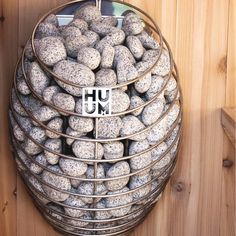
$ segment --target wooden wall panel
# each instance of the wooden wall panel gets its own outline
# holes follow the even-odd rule
[[[236,28],[236,2],[232,0],[218,1],[214,0],[128,0],[126,1],[141,8],[152,16],[156,21],[170,45],[179,69],[184,98],[184,123],[183,142],[176,170],[160,201],[144,222],[130,235],[135,236],[200,236],[235,236],[235,203],[236,199],[235,186],[235,150],[223,134],[220,122],[220,108],[226,106],[235,106],[236,56],[235,36]],[[15,166],[12,160],[8,143],[7,112],[9,89],[15,62],[35,23],[46,11],[67,0],[20,0],[1,0],[0,5],[0,15],[5,16],[5,21],[0,23],[0,102],[1,106],[0,121],[0,181],[1,185],[0,192],[0,236],[60,236],[46,222],[40,215],[31,202],[20,179],[15,174]],[[231,160],[232,167],[227,168],[222,165],[224,159]],[[13,193],[15,190],[17,184],[17,199]]]

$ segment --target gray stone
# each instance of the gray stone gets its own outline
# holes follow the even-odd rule
[[[140,60],[142,58],[144,51],[144,49],[141,42],[138,37],[134,36],[129,36],[126,38],[126,42],[127,46],[133,55],[136,60]]]
[[[46,140],[46,136],[45,131],[41,128],[37,127],[33,127],[30,131],[29,134],[35,141],[41,144]],[[34,155],[39,154],[42,150],[43,149],[34,142],[28,138],[29,139],[26,139],[24,146],[25,151],[30,155]]]
[[[149,49],[158,49],[160,46],[158,42],[156,41],[158,40],[156,40],[145,31],[144,30],[139,34],[137,36],[141,42],[144,48]]]
[[[64,207],[65,213],[69,216],[78,218],[84,215],[85,213],[85,211],[73,208],[70,208],[70,206],[73,207],[84,208],[88,208],[88,207],[85,202],[82,201],[80,197],[73,195],[69,195],[69,196],[64,202],[64,204],[68,205],[68,207]]]
[[[121,207],[132,202],[133,200],[132,194],[128,193],[127,194],[119,195],[120,196],[107,197],[106,200],[106,207],[108,208],[115,207],[119,207],[121,208],[110,210],[109,212],[112,216],[116,217],[120,217],[125,215],[129,213],[130,210],[132,205]],[[130,190],[128,189],[130,188],[125,187],[124,188],[117,191],[112,192],[108,192],[107,195],[110,195],[120,193],[124,193]]]
[[[61,153],[62,149],[62,143],[61,139],[47,139],[44,145],[47,148],[55,152],[60,153]],[[50,164],[53,165],[57,164],[59,160],[59,157],[61,157],[57,154],[55,154],[49,151],[45,150],[44,151],[45,157]]]
[[[106,87],[106,86],[110,87],[108,86],[113,86],[117,84],[117,80],[116,73],[111,69],[107,69],[103,68],[101,69],[96,73],[95,78],[96,76],[95,86],[102,86]]]
[[[66,134],[74,137],[77,138],[81,137],[86,136],[87,133],[74,130],[72,128],[68,127],[66,130]],[[66,142],[68,145],[72,145],[72,144],[75,140],[76,139],[70,138],[66,138]]]
[[[61,168],[64,173],[70,176],[77,177],[81,176],[82,175],[86,172],[88,167],[86,163],[80,161],[72,160],[64,158],[60,158],[59,163],[60,168]]]
[[[47,87],[43,92],[43,99],[48,102],[51,103],[53,103],[53,96],[58,93],[59,93],[61,89],[60,88],[60,87],[56,85],[54,85]]]
[[[86,36],[88,40],[88,46],[92,47],[96,47],[94,46],[99,42],[100,38],[98,34],[93,31],[89,30],[88,30],[84,32],[84,36]]]
[[[70,82],[77,84],[80,86],[93,86],[95,82],[95,76],[93,72],[87,67],[81,64],[75,62],[63,60],[56,64],[56,65],[53,70],[55,74],[67,81]],[[75,96],[79,96],[83,94],[82,93],[81,88],[77,88],[73,86],[60,81],[56,82],[69,93]]]
[[[101,67],[104,68],[112,68],[115,54],[115,48],[108,44],[106,45],[105,45],[102,51],[101,56]]]
[[[145,125],[136,117],[132,115],[126,115],[122,120],[123,125],[121,130],[120,133],[121,136],[125,136],[134,134],[141,131],[141,130],[145,129]],[[144,133],[139,134],[129,138],[129,139],[134,140],[144,140],[146,137],[146,132],[142,132]]]
[[[55,14],[51,14],[49,15],[45,18],[43,22],[48,23],[49,23],[56,26],[57,28],[59,25],[59,24],[57,16]]]
[[[52,129],[60,133],[62,133],[63,129],[63,120],[61,118],[57,117],[48,122],[47,127]],[[50,138],[60,138],[60,135],[48,130],[46,130],[46,135]]]
[[[42,153],[41,153],[36,156],[35,157],[35,161],[44,166],[47,167],[48,163],[46,159],[44,154]],[[30,167],[30,171],[36,174],[41,174],[43,170],[43,168],[35,163],[33,162],[31,162]]]
[[[84,48],[80,48],[78,52],[77,59],[78,63],[84,64],[84,65],[88,67],[92,70],[95,70],[99,65],[101,61],[101,57],[99,52],[96,49],[88,47],[82,47]]]
[[[54,118],[59,116],[59,113],[55,110],[51,108],[48,106],[44,106],[40,107],[38,110],[34,110],[33,112],[33,115],[37,121],[41,122],[48,121]],[[35,123],[37,124],[38,123],[34,122]]]
[[[64,193],[60,191],[61,190],[70,191],[71,189],[71,185],[69,179],[61,176],[59,176],[56,174],[51,173],[45,170],[44,170],[42,174],[42,179],[45,183],[47,183],[42,185],[43,189],[47,195],[47,196],[53,200],[61,202],[66,200],[69,196],[69,194],[68,193]],[[50,166],[47,168],[49,168],[54,171],[60,173],[62,173],[59,167],[57,166]],[[56,190],[46,185],[49,184],[60,190],[58,190]]]
[[[151,125],[157,121],[158,119],[162,114],[164,109],[164,105],[165,103],[164,99],[160,99],[158,98],[156,99],[145,107],[143,110],[142,115],[142,120],[145,125]]]
[[[117,65],[117,75],[118,83],[124,83],[128,81],[133,80],[138,77],[138,72],[134,65],[129,61],[125,60],[127,61],[119,61]]]
[[[74,153],[78,158],[85,159],[85,162],[89,164],[93,164],[95,162],[91,162],[88,160],[95,159],[95,143],[93,142],[86,141],[82,141],[76,140],[72,145],[72,149]],[[98,152],[97,159],[101,159],[103,155],[104,152],[103,147],[99,142],[98,144]],[[86,161],[87,160],[89,161]]]
[[[136,170],[140,170],[151,164],[152,159],[151,158],[151,152],[149,151],[147,151],[144,153],[131,158],[130,161],[130,165],[131,169]],[[144,151],[149,148],[149,144],[147,140],[142,140],[144,141],[140,141],[132,142],[129,147],[129,155],[132,155],[137,154]]]
[[[141,33],[143,29],[143,24],[139,16],[136,14],[132,12],[126,15],[123,20],[123,30],[125,31],[126,35],[136,35]]]
[[[82,35],[80,29],[74,26],[68,26],[64,28],[61,32],[62,37],[65,39],[68,37],[76,37]]]
[[[130,105],[130,101],[129,97],[126,93],[119,89],[115,89],[113,90],[112,91],[112,113],[117,113],[122,112],[128,109]]]
[[[46,37],[41,40],[40,41],[38,51],[38,55],[41,61],[45,63],[45,64],[49,66],[53,66],[58,62],[64,59],[66,59],[66,55],[67,56],[65,47],[60,39],[53,37]]]
[[[121,176],[126,175],[130,173],[130,167],[127,161],[120,161],[111,166],[111,168],[107,171],[106,176],[107,178],[111,178]],[[125,177],[115,180],[110,180],[105,182],[105,184],[108,190],[111,191],[116,191],[125,187],[127,184],[129,180],[129,177]]]
[[[138,96],[132,96],[130,99],[130,109],[133,109],[144,104],[144,101]],[[140,108],[136,110],[133,112],[131,113],[136,116],[137,116],[141,114],[143,110],[143,106],[142,108]]]
[[[137,188],[140,187],[145,184],[151,180],[151,176],[148,174],[144,175],[135,175],[130,178],[129,187],[132,190]],[[144,197],[144,196],[148,195],[151,190],[151,183],[133,192],[133,199],[134,201]],[[135,204],[137,204],[143,203],[139,201]]]
[[[94,166],[92,165],[88,166],[88,168],[86,172],[86,178],[88,179],[92,179],[97,178],[97,179],[101,178],[105,178],[105,172],[104,168],[102,164],[97,164],[96,178],[95,176],[94,173],[95,175],[94,170]],[[97,183],[102,183],[102,181],[97,181]]]
[[[69,23],[69,26],[72,26],[77,28],[83,33],[88,30],[88,26],[87,22],[82,19],[77,19],[79,18],[73,20],[73,21]]]
[[[108,160],[109,163],[113,163],[112,159],[114,159],[123,157],[124,151],[124,145],[123,143],[118,141],[115,141],[113,142],[106,143],[103,145],[104,149],[104,158]]]
[[[75,101],[73,97],[73,96],[70,95],[65,93],[58,93],[53,96],[53,102],[55,106],[67,111],[74,111],[75,107]]]
[[[95,21],[91,23],[90,28],[92,31],[96,32],[99,36],[104,37],[108,34],[113,32],[117,30],[118,28],[115,27],[107,24],[105,24],[102,22],[95,22]]]
[[[50,23],[46,22],[41,22],[38,26],[37,30],[36,31],[36,37],[37,39],[41,39],[47,37],[55,37],[60,36],[60,34],[58,28],[54,25]]]
[[[154,145],[162,139],[163,139],[163,138],[167,133],[167,121],[166,117],[162,117],[164,118],[159,122],[152,128],[149,131],[147,135],[147,139],[150,145]]]
[[[67,53],[70,57],[75,58],[77,57],[79,49],[81,49],[83,47],[87,47],[89,44],[88,38],[84,35],[77,35],[76,37],[72,36],[68,36],[65,41],[65,45]]]
[[[69,118],[69,125],[73,130],[78,131],[81,133],[82,131],[82,133],[86,133],[92,131],[94,127],[93,120],[92,118],[80,117],[72,115]]]
[[[122,127],[122,122],[120,118],[121,117],[106,117],[104,118],[99,118],[98,121],[98,127],[97,134],[99,138],[115,138],[119,136],[121,127]]]
[[[95,6],[91,5],[86,5],[79,8],[79,9],[75,11],[74,15],[74,19],[78,19],[77,18],[85,20],[88,23],[90,23],[94,21],[101,21],[102,17],[100,10]]]

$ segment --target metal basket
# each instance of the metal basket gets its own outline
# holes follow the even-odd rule
[[[142,222],[161,195],[174,169],[179,146],[182,127],[182,95],[178,80],[179,76],[168,44],[162,35],[158,27],[155,23],[145,12],[130,4],[116,0],[102,2],[113,2],[121,6],[126,6],[141,16],[146,27],[155,38],[159,41],[160,47],[160,52],[156,63],[147,70],[140,76],[133,80],[110,87],[112,89],[120,88],[128,86],[128,91],[131,85],[141,79],[156,66],[164,49],[168,51],[170,60],[170,70],[165,83],[160,91],[152,98],[140,106],[121,112],[107,115],[111,117],[117,116],[122,117],[150,104],[163,93],[171,77],[176,80],[177,86],[168,107],[158,119],[152,124],[140,131],[130,135],[114,138],[98,138],[98,134],[97,129],[100,116],[94,117],[95,131],[93,137],[87,138],[71,136],[65,133],[66,123],[66,115],[72,115],[84,117],[83,115],[60,108],[45,100],[35,92],[27,75],[25,65],[25,48],[21,57],[16,66],[12,88],[15,94],[15,98],[26,114],[35,125],[56,134],[60,135],[62,142],[62,149],[61,153],[51,150],[43,144],[32,138],[19,120],[19,116],[15,110],[12,97],[10,101],[10,109],[12,124],[10,127],[13,150],[19,172],[26,185],[29,192],[33,199],[35,204],[42,214],[50,223],[55,229],[66,235],[101,235],[105,236],[120,235],[128,235],[133,228]],[[38,145],[41,149],[64,158],[79,161],[86,162],[86,160],[71,156],[68,152],[68,148],[66,144],[66,138],[95,143],[95,159],[88,159],[94,167],[94,177],[89,179],[85,177],[73,177],[62,172],[57,172],[38,162],[24,150],[24,141],[18,141],[14,134],[15,130],[14,123],[27,139]],[[106,159],[98,159],[98,143],[103,143],[118,141],[123,141],[125,148],[123,157],[112,159],[114,163],[121,161],[128,161],[132,158],[142,155],[155,149],[158,145],[168,140],[168,148],[163,152],[159,158],[143,168],[132,172],[126,175],[109,178],[97,178],[98,163],[102,163],[106,164],[110,161]],[[65,114],[63,132],[59,132],[47,126],[45,122],[41,122],[35,118],[29,108],[25,106],[21,96],[18,91],[17,86],[17,76],[18,70],[22,70],[23,78],[35,99],[38,100],[47,106],[56,110],[61,114]],[[179,107],[179,111],[174,122],[173,121],[167,132],[156,144],[141,152],[132,155],[128,155],[129,139],[133,137],[149,131],[164,119],[170,113],[172,108],[176,103]],[[150,173],[150,169],[155,165],[161,162],[166,155],[171,155],[170,161],[156,173],[152,174],[151,179],[144,184],[138,187],[128,191],[109,195],[105,194],[96,194],[97,184],[102,181],[103,182],[122,179],[126,177],[131,177],[146,172]],[[41,176],[36,174],[31,171],[29,163],[34,163],[43,169],[59,177],[65,177],[70,180],[73,179],[93,183],[93,195],[80,194],[76,192],[69,191],[58,188],[44,181]],[[47,186],[59,192],[85,198],[88,197],[94,199],[88,208],[66,205],[65,203],[53,200],[38,186]],[[31,38],[32,47],[35,58],[43,70],[54,79],[73,86],[81,88],[83,87],[73,83],[69,83],[52,72],[39,58],[35,49],[34,42],[35,34],[38,26],[46,17],[52,13],[57,14],[62,10],[69,6],[75,6],[82,1],[77,0],[63,5],[54,9],[42,17],[34,28]],[[137,199],[131,202],[114,207],[99,208],[95,206],[98,199],[106,199],[112,197],[118,197],[134,193],[143,189],[148,186],[150,187],[148,193]],[[99,219],[95,217],[95,212],[104,212],[132,206],[131,210],[124,216]],[[75,210],[79,210],[85,213],[90,213],[91,218],[79,217],[73,217],[66,214],[60,206]],[[102,9],[101,1],[95,1],[99,8]],[[117,18],[122,20],[122,16],[116,16]]]

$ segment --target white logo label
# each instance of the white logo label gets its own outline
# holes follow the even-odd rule
[[[87,88],[83,88],[82,91],[82,115],[87,116],[95,117],[98,116],[102,116],[111,115],[111,92],[112,92],[110,88],[109,88],[89,87]]]

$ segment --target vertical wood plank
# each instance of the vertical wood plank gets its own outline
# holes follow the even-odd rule
[[[16,178],[14,161],[10,152],[9,142],[8,121],[8,106],[10,86],[12,79],[14,65],[17,59],[17,43],[18,37],[17,33],[18,29],[18,0],[4,0],[0,2],[0,14],[3,18],[3,21],[0,21],[0,91],[0,138],[1,142],[0,149],[0,186],[1,184],[0,193],[0,234],[5,236],[15,236],[17,231],[16,224],[16,196],[13,194],[16,190]]]
[[[225,167],[223,171],[222,192],[222,209],[221,220],[222,224],[221,231],[221,235],[227,235],[232,236],[236,234],[236,228],[235,220],[236,214],[235,210],[236,202],[236,190],[235,185],[236,179],[235,168],[235,164],[236,158],[235,149],[230,141],[226,135],[224,135],[224,149],[223,162],[227,160],[229,164],[232,163],[232,166]],[[226,100],[225,107],[236,107],[236,47],[235,43],[236,31],[236,2],[232,0],[229,0],[229,4],[228,38],[228,42],[227,59],[225,62],[225,66],[227,65],[226,93]]]
[[[170,45],[173,54],[175,54],[176,29],[176,1],[170,0],[154,0],[148,1],[134,0],[126,1],[124,2],[128,2],[140,8],[149,14],[155,21],[160,28],[164,37],[165,37]],[[170,223],[170,218],[172,214],[172,210],[170,206],[171,198],[171,192],[172,187],[168,184],[162,198],[161,199],[153,210],[149,215],[145,221],[135,230],[132,236],[166,235],[168,235],[170,227],[171,221]]]
[[[61,235],[54,230],[40,214],[36,208],[33,204],[31,199],[28,194],[20,177],[18,175],[17,180],[18,195],[17,202],[17,226],[18,230],[17,232],[17,236],[24,236],[28,235],[37,236],[57,236]],[[19,28],[18,32],[19,36],[18,45],[18,49],[19,55],[26,42],[30,36],[35,25],[40,18],[42,16],[54,7],[58,6],[63,3],[69,0],[55,0],[49,1],[45,0],[35,1],[25,0],[21,0],[19,10]],[[26,219],[31,219],[28,221],[24,220]]]
[[[176,174],[177,179],[185,184],[186,189],[185,196],[181,198],[176,197],[174,207],[172,222],[174,222],[171,235],[199,235],[203,236],[214,235],[220,235],[221,195],[222,167],[223,141],[223,134],[220,122],[220,108],[225,104],[225,86],[226,70],[222,68],[222,61],[224,61],[227,51],[228,1],[177,1],[177,30],[176,58],[180,73],[181,81],[184,97],[184,108],[185,112],[184,121],[184,132],[183,147],[180,160]]]

